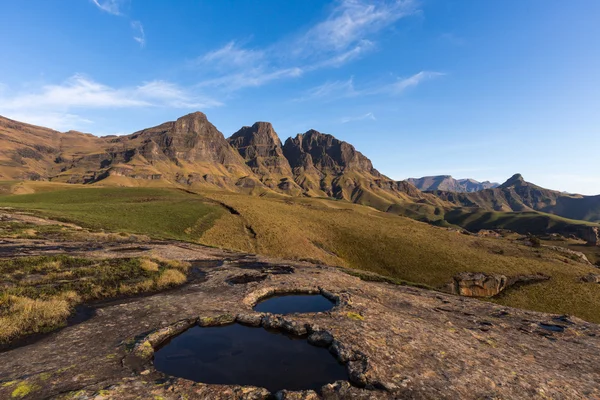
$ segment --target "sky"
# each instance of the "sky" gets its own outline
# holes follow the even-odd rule
[[[259,121],[270,121],[282,140],[313,128],[349,142],[373,161],[375,168],[394,179],[440,174],[501,182],[520,172],[526,180],[551,189],[586,194],[600,194],[600,45],[600,0],[521,0],[285,0],[238,1],[228,0],[2,0],[0,19],[0,116],[61,130],[77,130],[98,135],[127,134],[171,120],[195,111],[202,111],[227,138],[241,127]]]

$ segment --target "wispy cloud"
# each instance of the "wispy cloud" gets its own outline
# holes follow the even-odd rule
[[[22,111],[10,112],[4,116],[15,120],[25,122],[29,124],[37,125],[61,131],[64,131],[74,129],[85,129],[85,127],[93,124],[93,121],[74,114],[57,112],[43,111]]]
[[[121,11],[121,7],[123,3],[123,0],[91,0],[98,8],[105,12],[115,15],[120,16],[122,15]]]
[[[210,77],[198,85],[211,86],[230,92],[251,86],[259,86],[280,79],[297,77],[309,72],[324,68],[338,67],[360,58],[376,48],[375,36],[399,20],[416,12],[416,3],[412,0],[382,0],[375,3],[367,0],[339,0],[322,21],[311,27],[263,48],[245,48],[236,41],[230,41],[222,47],[207,53],[195,60],[191,65]]]
[[[303,96],[299,97],[294,101],[303,101],[319,99],[329,101],[336,100],[342,98],[383,94],[392,96],[401,94],[410,87],[414,87],[428,80],[446,75],[444,73],[428,71],[422,71],[406,78],[400,78],[392,82],[383,84],[379,83],[377,84],[371,83],[361,88],[356,88],[353,77],[345,81],[328,81],[321,85],[312,88],[306,91]]]
[[[208,64],[220,67],[244,67],[255,63],[261,60],[264,56],[264,51],[258,50],[244,49],[239,46],[235,41],[231,41],[221,48],[213,51],[209,52],[199,59],[198,62],[204,64]]]
[[[131,26],[134,31],[134,34],[133,39],[139,43],[141,47],[144,47],[146,43],[146,39],[145,34],[142,23],[139,21],[131,21]]]
[[[376,119],[373,113],[372,112],[368,112],[368,113],[362,115],[349,117],[345,117],[340,119],[340,122],[344,124],[347,123],[352,122],[365,120],[369,120],[376,121]]]
[[[352,77],[345,81],[328,81],[320,85],[307,90],[302,97],[295,99],[295,101],[302,101],[320,99],[325,99],[332,100],[357,96],[361,93],[355,89],[353,79]]]
[[[376,2],[359,0],[344,0],[339,2],[326,19],[307,31],[297,42],[299,46],[295,51],[299,53],[342,52],[363,40],[369,35],[380,32],[398,20],[415,12],[417,8],[415,2],[411,0],[403,0],[381,1]]]
[[[303,70],[297,67],[269,70],[259,66],[253,69],[249,69],[241,71],[228,75],[206,80],[199,83],[196,87],[216,87],[231,92],[248,87],[257,87],[273,81],[285,78],[298,77],[303,74]]]
[[[190,92],[173,83],[157,80],[143,83],[137,86],[117,88],[102,84],[82,75],[75,75],[61,84],[47,85],[42,86],[37,92],[17,93],[11,96],[0,95],[0,108],[7,116],[22,120],[35,122],[43,118],[43,122],[48,126],[56,127],[75,122],[79,125],[89,121],[76,115],[73,111],[79,109],[98,109],[156,107],[183,109],[204,109],[218,106],[222,103],[210,98]]]
[[[380,91],[384,92],[388,92],[392,94],[397,94],[401,93],[410,87],[414,87],[420,84],[425,81],[446,75],[444,73],[438,72],[422,71],[407,78],[403,78],[399,79],[395,82],[387,86],[380,88]]]
[[[116,16],[123,17],[130,20],[130,25],[133,31],[133,39],[139,43],[140,47],[145,47],[146,43],[146,38],[143,25],[140,21],[131,19],[125,15],[122,9],[125,4],[128,0],[91,0],[91,2],[97,6],[101,10],[108,13]]]

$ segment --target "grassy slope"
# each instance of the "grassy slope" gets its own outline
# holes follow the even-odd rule
[[[496,301],[506,305],[519,306],[542,311],[573,314],[600,323],[600,312],[593,306],[600,301],[600,285],[577,282],[580,277],[597,269],[574,262],[546,249],[537,250],[503,240],[472,237],[352,204],[322,200],[292,199],[257,199],[235,194],[215,193],[209,196],[233,207],[241,213],[257,234],[254,246],[261,253],[287,258],[310,258],[350,267],[368,270],[403,280],[440,287],[458,272],[467,271],[495,272],[510,275],[544,273],[553,277],[550,281],[513,290]],[[218,221],[200,240],[210,245],[222,245],[221,237],[227,237],[227,247],[253,251],[242,244],[247,242],[243,228],[235,229],[231,222],[224,219]]]
[[[494,212],[477,209],[468,209],[463,208],[451,210],[444,215],[444,219],[449,223],[460,226],[471,231],[477,231],[481,229],[507,229],[522,233],[526,233],[541,234],[551,232],[561,233],[568,232],[574,233],[580,227],[599,225],[591,222],[569,219],[558,216],[535,211],[527,212]]]
[[[93,229],[102,229],[130,233],[146,234],[159,238],[167,238],[189,240],[199,235],[224,213],[223,208],[203,202],[201,198],[177,190],[141,188],[76,188],[68,190],[50,191],[32,194],[0,197],[0,206],[32,210],[40,212],[47,216],[81,224]]]
[[[472,237],[366,207],[340,201],[272,196],[258,197],[222,192],[202,192],[203,196],[233,207],[240,215],[229,213],[196,195],[168,189],[128,189],[91,188],[15,196],[0,197],[0,205],[31,209],[56,217],[61,217],[89,226],[149,235],[199,241],[204,244],[292,259],[312,259],[331,264],[367,270],[400,279],[439,287],[451,279],[456,273],[466,271],[498,272],[508,275],[543,273],[553,276],[550,281],[514,290],[495,301],[512,306],[520,306],[543,311],[574,314],[589,320],[600,322],[600,313],[594,305],[600,303],[600,285],[577,282],[580,276],[596,270],[544,249],[537,250],[503,240]]]

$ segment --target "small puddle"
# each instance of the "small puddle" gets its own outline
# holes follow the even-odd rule
[[[555,332],[564,332],[565,328],[565,327],[558,325],[551,324],[539,323],[540,328],[550,331]]]
[[[237,324],[218,327],[203,327],[195,326],[175,337],[155,352],[154,363],[156,369],[166,374],[208,384],[238,385],[264,387],[273,393],[283,389],[294,390],[319,390],[323,385],[348,378],[346,370],[326,349],[310,345],[305,338]]]
[[[194,266],[192,266],[188,272],[188,283],[201,283],[206,281],[207,279],[207,273],[199,268]]]
[[[232,277],[226,280],[231,285],[245,284],[253,282],[260,282],[266,280],[267,276],[267,275],[264,274],[260,275],[242,274],[244,275],[240,275]]]
[[[274,314],[279,314],[283,315],[295,313],[313,313],[327,311],[333,308],[335,305],[332,301],[320,294],[289,294],[287,295],[278,295],[266,298],[255,305],[254,310],[258,312],[266,312]]]

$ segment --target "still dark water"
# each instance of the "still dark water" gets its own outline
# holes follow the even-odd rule
[[[319,389],[325,384],[348,379],[346,369],[325,349],[309,345],[305,338],[293,337],[259,328],[249,327],[237,324],[218,327],[193,327],[173,339],[155,353],[154,363],[156,369],[166,374],[208,384],[220,384],[245,385],[263,387],[274,393],[282,389],[295,390]]]
[[[307,313],[328,311],[336,305],[333,302],[321,295],[300,294],[298,295],[283,295],[270,297],[258,303],[254,308],[255,311],[260,312],[267,312],[275,314]]]

